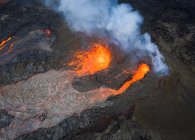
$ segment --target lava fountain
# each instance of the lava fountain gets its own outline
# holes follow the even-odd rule
[[[74,59],[67,65],[71,66],[75,66],[75,71],[76,71],[78,75],[93,74],[99,71],[100,71],[104,70],[108,68],[111,62],[112,56],[111,58],[111,53],[108,47],[108,46],[102,44],[96,43],[94,44],[93,44],[91,48],[87,51],[79,51],[74,54]]]
[[[111,62],[112,58],[110,50],[108,47],[97,43],[98,44],[94,44],[90,50],[86,51],[79,51],[74,54],[74,59],[67,65],[71,66],[75,66],[75,71],[77,72],[78,76],[80,76],[88,74],[93,74],[99,71],[100,71],[104,70],[108,68]],[[129,87],[134,83],[138,81],[143,79],[148,72],[150,71],[150,67],[147,64],[143,63],[139,65],[138,68],[131,79],[126,82],[117,90],[112,90],[114,95],[117,95],[122,93]]]

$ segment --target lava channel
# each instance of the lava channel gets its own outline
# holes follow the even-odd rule
[[[117,96],[117,94],[122,94],[123,92],[127,90],[128,86],[129,87],[134,83],[138,81],[143,79],[145,76],[150,70],[149,66],[147,64],[143,63],[144,64],[140,64],[137,70],[134,74],[132,78],[133,79],[131,79],[123,84],[119,89],[114,92]]]

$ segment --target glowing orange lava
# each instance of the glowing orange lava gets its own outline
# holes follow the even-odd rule
[[[0,50],[3,50],[5,48],[5,44],[13,38],[9,37],[8,39],[4,40],[0,43]]]
[[[90,50],[86,51],[83,51],[77,52],[73,55],[75,56],[74,60],[69,63],[69,66],[76,66],[76,71],[79,75],[92,74],[93,74],[99,71],[104,70],[108,68],[111,62],[111,53],[107,46],[105,45],[100,44],[96,43],[95,45],[94,43]]]
[[[94,44],[90,50],[86,51],[81,51],[77,52],[74,54],[75,58],[67,65],[71,66],[75,66],[76,67],[75,70],[79,76],[81,76],[87,74],[93,74],[99,71],[104,70],[108,68],[111,62],[112,56],[111,58],[111,53],[107,46],[105,46],[101,44]],[[148,65],[144,63],[140,64],[137,70],[134,74],[132,78],[128,81],[123,84],[118,90],[111,89],[111,90],[113,93],[111,94],[117,95],[122,93],[130,86],[134,83],[144,78],[146,74],[150,71],[150,69]],[[131,72],[129,71],[123,71],[127,74],[129,74]]]
[[[145,76],[150,70],[149,66],[146,64],[140,64],[137,70],[133,76],[132,79],[126,82],[122,85],[120,89],[116,90],[114,93],[115,95],[123,93],[126,89],[134,83],[144,78]]]
[[[0,51],[6,48],[7,48],[7,43],[13,38],[11,37],[10,37],[5,40],[3,40],[0,44]],[[9,46],[8,50],[2,54],[1,53],[1,57],[2,55],[6,55],[12,52],[14,47],[14,45],[16,41],[14,41],[10,43]]]

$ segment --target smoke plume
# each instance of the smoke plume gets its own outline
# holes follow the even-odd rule
[[[64,16],[71,29],[76,32],[82,32],[90,35],[94,34],[98,32],[102,32],[108,37],[117,45],[121,47],[125,52],[130,52],[135,50],[140,52],[142,56],[146,55],[150,56],[152,62],[153,68],[155,72],[163,74],[167,73],[168,69],[167,65],[164,62],[164,58],[159,51],[158,46],[151,42],[151,36],[147,33],[141,35],[140,28],[141,23],[142,25],[143,19],[140,14],[136,11],[128,4],[118,4],[118,0],[59,0],[57,6],[55,1],[51,0],[45,0],[46,4],[53,7],[56,10],[63,13]]]

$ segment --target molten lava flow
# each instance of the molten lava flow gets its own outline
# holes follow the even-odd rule
[[[9,37],[8,39],[4,40],[0,43],[0,50],[3,50],[5,48],[5,44],[13,38]]]
[[[75,53],[75,59],[69,63],[69,66],[76,66],[77,68],[75,69],[78,74],[81,75],[89,74],[93,74],[99,71],[104,70],[108,68],[111,62],[111,53],[107,46],[100,44],[96,43],[98,44],[94,44],[90,50],[86,51],[79,52]]]
[[[13,37],[11,37],[7,38],[7,39],[2,41],[0,44],[0,51],[6,48],[7,44],[12,38]],[[7,51],[2,54],[1,55],[1,56],[4,55],[11,53],[13,50],[14,45],[16,41],[12,42],[10,45],[9,43],[9,47]]]
[[[146,64],[140,64],[137,70],[133,76],[133,78],[125,83],[124,83],[120,89],[116,90],[116,94],[115,92],[116,95],[119,94],[123,93],[127,88],[137,81],[138,81],[144,78],[145,76],[150,70],[149,66]]]

